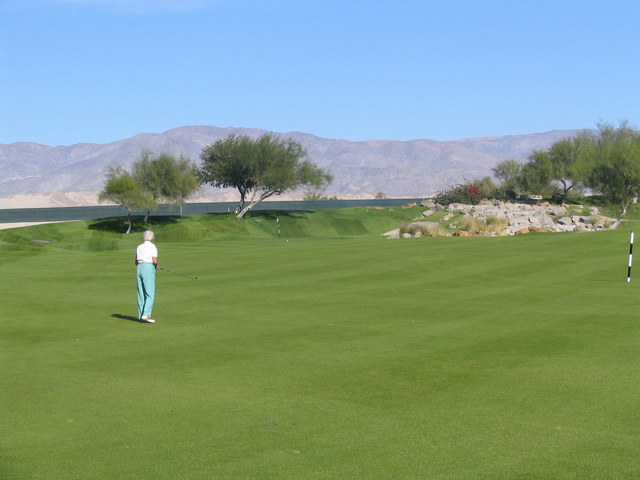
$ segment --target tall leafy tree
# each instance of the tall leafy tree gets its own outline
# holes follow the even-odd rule
[[[611,203],[619,207],[618,224],[626,214],[631,201],[640,194],[640,132],[629,126],[628,122],[622,121],[617,128],[608,123],[600,123],[598,133],[584,132],[577,139],[581,146],[578,152],[578,158],[581,178],[588,187],[601,194]]]
[[[178,204],[180,207],[180,213],[182,216],[182,209],[186,202],[186,199],[194,193],[199,187],[199,182],[197,174],[197,165],[189,159],[183,156],[181,156],[176,163],[176,170],[175,183],[173,189],[174,194],[172,198],[174,204]]]
[[[218,187],[233,187],[238,189],[241,198],[236,212],[241,219],[247,212],[268,197],[301,187],[312,187],[319,188],[332,180],[332,176],[324,170],[314,165],[307,157],[307,153],[299,143],[291,139],[282,139],[266,133],[256,140],[243,136],[230,136],[204,148],[201,155],[202,163],[199,172],[200,181]]]
[[[514,159],[506,159],[497,163],[492,169],[494,176],[501,182],[500,185],[505,192],[511,192],[512,196],[518,192],[521,173],[523,168],[523,164]]]
[[[249,170],[255,154],[255,142],[246,136],[231,135],[226,138],[219,140],[203,149],[200,155],[202,163],[198,171],[198,176],[201,184],[208,183],[214,187],[225,188],[236,188],[240,195],[240,200],[235,213],[239,213],[245,205],[247,193],[255,187]]]
[[[566,201],[568,192],[579,183],[578,178],[579,174],[578,163],[579,154],[583,144],[578,137],[562,139],[552,145],[549,151],[549,155],[552,166],[553,175],[553,179],[561,183],[563,190],[563,201]]]
[[[546,151],[535,152],[530,158],[530,161],[523,165],[518,180],[518,182],[522,190],[530,194],[549,194],[555,189],[551,184],[553,177],[553,166],[550,157]]]
[[[568,192],[577,185],[576,179],[579,174],[578,165],[578,158],[580,150],[584,144],[578,137],[562,139],[556,142],[547,151],[536,151],[531,155],[529,165],[533,168],[522,172],[525,177],[533,176],[533,178],[525,178],[525,181],[536,182],[540,185],[549,185],[551,181],[556,181],[562,185],[562,200],[566,201]]]
[[[127,211],[127,223],[128,227],[126,233],[130,233],[132,227],[131,218],[133,211],[142,208],[147,208],[154,203],[153,198],[146,194],[131,174],[119,166],[120,167],[109,167],[107,174],[107,178],[103,190],[99,193],[98,198],[99,202],[108,201],[118,204]]]
[[[181,156],[179,160],[167,153],[163,153],[155,158],[146,150],[141,153],[140,157],[133,165],[133,176],[141,187],[153,200],[146,213],[145,218],[145,223],[150,213],[160,202],[184,206],[185,199],[195,191],[199,184],[196,175],[197,167],[188,159]]]

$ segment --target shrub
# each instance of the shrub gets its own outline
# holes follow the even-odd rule
[[[505,199],[507,195],[503,186],[495,184],[492,178],[487,176],[482,178],[473,180],[472,184],[480,188],[482,194],[482,198],[487,199]]]
[[[479,219],[467,217],[463,217],[458,223],[458,229],[466,231],[470,233],[483,233],[486,229],[486,223]]]
[[[509,224],[507,217],[492,216],[488,216],[485,221],[487,228],[486,232],[494,233],[498,235],[505,235],[505,230]]]
[[[465,184],[460,184],[451,186],[435,195],[434,200],[437,203],[443,205],[448,205],[454,203],[459,203],[476,205],[481,201],[482,196],[481,188],[471,183],[467,183]]]
[[[473,234],[480,234],[489,233],[499,235],[504,235],[506,227],[508,226],[508,221],[505,217],[488,216],[486,220],[482,220],[478,218],[463,217],[458,223],[458,228]]]
[[[487,217],[485,221],[487,225],[493,227],[506,228],[508,225],[508,219],[505,217],[491,215]]]
[[[420,225],[416,223],[412,223],[410,224],[405,224],[400,227],[400,235],[407,233],[414,235],[419,232],[424,236],[432,237],[439,236],[446,236],[450,233],[443,227],[439,225],[434,226],[428,224]]]
[[[330,197],[327,196],[322,193],[317,191],[313,191],[309,190],[304,193],[303,198],[304,201],[318,201],[331,200],[335,200],[339,199],[336,196]]]

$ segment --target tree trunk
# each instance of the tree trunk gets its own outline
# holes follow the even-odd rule
[[[563,204],[566,203],[568,191],[572,189],[574,185],[567,187],[567,182],[563,179],[561,179],[561,183],[563,184]]]
[[[253,194],[249,204],[238,212],[237,218],[242,219],[247,212],[256,205],[263,201],[264,199],[269,197],[275,194],[279,194],[282,192],[270,190],[265,192],[263,192],[256,200],[257,192]]]
[[[614,223],[611,228],[612,229],[617,229],[620,224],[622,220],[626,215],[630,201],[623,201],[621,207],[622,205],[622,211],[620,215],[619,215]]]
[[[144,223],[146,224],[148,220],[148,218],[151,212],[151,209],[147,209],[147,211],[144,218]]]
[[[244,206],[246,199],[245,201],[246,195],[246,191],[243,189],[239,188],[240,198],[239,204],[237,206],[234,212],[235,214],[239,214],[242,210]],[[242,217],[237,217],[240,218]]]
[[[131,213],[130,211],[127,217],[127,221],[128,227],[126,233],[127,234],[129,234],[131,230],[132,226],[131,219]]]
[[[237,215],[237,218],[242,219],[249,210],[259,203],[260,203],[260,200],[259,200],[255,202],[252,201],[245,207],[240,210]]]

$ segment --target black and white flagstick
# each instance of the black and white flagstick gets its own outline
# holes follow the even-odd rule
[[[630,238],[629,261],[628,264],[628,270],[627,283],[631,281],[631,276],[632,258],[632,254],[634,239],[634,233],[632,230]]]

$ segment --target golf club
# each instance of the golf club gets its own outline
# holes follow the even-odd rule
[[[174,274],[180,276],[195,280],[199,279],[198,278],[197,276],[193,277],[179,273],[176,272],[168,269],[162,268],[164,267],[159,267],[158,269],[166,272]]]

